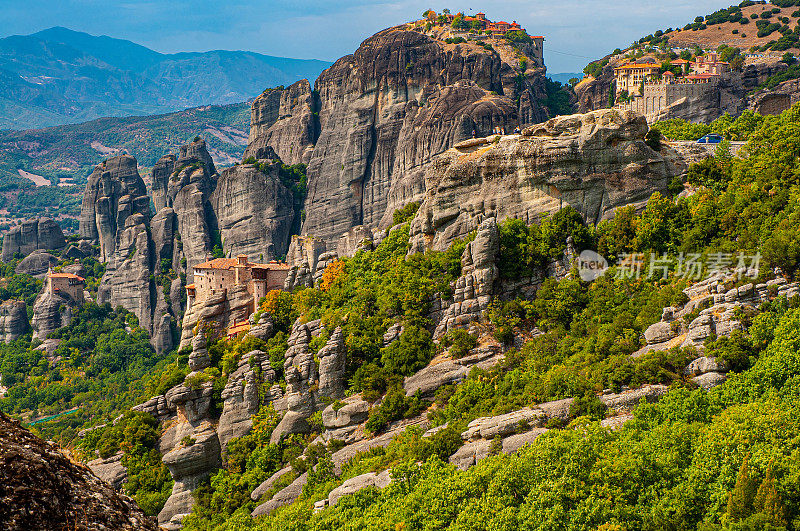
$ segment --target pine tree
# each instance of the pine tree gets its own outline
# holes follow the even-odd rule
[[[765,478],[759,487],[754,499],[753,506],[755,512],[763,513],[768,517],[770,522],[777,526],[786,526],[787,524],[783,502],[779,493],[778,493],[772,467],[770,466],[767,471]]]
[[[750,477],[749,466],[749,456],[746,456],[739,470],[734,490],[729,495],[726,515],[730,520],[735,522],[747,517],[753,512],[753,501],[756,494],[756,483],[754,479]]]

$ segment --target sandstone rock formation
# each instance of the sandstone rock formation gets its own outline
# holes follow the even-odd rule
[[[0,339],[6,343],[9,343],[17,339],[29,330],[29,326],[26,306],[24,301],[14,300],[8,300],[0,304]]]
[[[75,302],[70,297],[56,293],[51,294],[44,285],[40,293],[35,300],[33,307],[33,315],[31,323],[33,330],[33,338],[44,341],[50,333],[70,323],[72,315],[70,310],[75,306]]]
[[[122,462],[123,454],[119,453],[106,459],[100,458],[88,462],[87,465],[94,474],[118,491],[122,489],[123,484],[127,481],[127,471]]]
[[[271,148],[288,165],[301,163],[309,164],[314,145],[319,134],[319,121],[316,115],[319,108],[318,98],[308,80],[303,79],[291,85],[284,90],[274,89],[267,90],[254,101],[252,107],[249,144],[244,154],[245,159],[252,156],[258,159],[269,158],[267,148]]]
[[[20,274],[26,274],[40,278],[44,278],[50,268],[58,265],[58,259],[48,252],[41,250],[36,250],[31,253],[21,260],[15,269],[15,273]]]
[[[111,529],[129,531],[154,531],[158,529],[155,523],[140,510],[132,500],[116,491],[85,468],[76,465],[53,443],[41,440],[20,426],[18,422],[0,412],[0,475],[3,479],[0,485],[0,521],[5,529],[77,529],[82,530]]]
[[[127,217],[137,214],[149,220],[149,199],[144,182],[138,172],[136,159],[126,155],[120,155],[107,160],[97,166],[89,177],[84,195],[79,226],[80,236],[100,246],[100,261],[109,261],[116,250],[117,233],[126,227]]]
[[[279,174],[281,170],[281,160],[275,160],[268,166],[257,166],[249,164],[238,165],[223,171],[211,199],[222,241],[228,256],[247,255],[251,261],[264,262],[286,255],[291,232],[295,220],[294,197],[292,193],[281,181]],[[259,168],[269,168],[265,172]]]
[[[243,355],[239,362],[237,369],[229,375],[227,384],[223,390],[221,397],[224,403],[217,430],[223,456],[231,439],[242,436],[249,432],[252,426],[252,415],[257,413],[260,405],[259,394],[259,386],[274,383],[276,375],[270,364],[267,354],[259,350],[255,350]]]
[[[63,233],[59,225],[51,219],[45,218],[25,220],[25,221],[9,230],[3,237],[2,262],[9,262],[16,256],[26,256],[36,250],[57,250],[66,247],[66,241]]]
[[[648,129],[643,117],[634,113],[603,110],[581,115],[559,117],[526,129],[519,135],[458,145],[437,158],[426,174],[426,195],[410,227],[415,251],[426,248],[445,249],[455,238],[465,236],[487,216],[495,216],[499,221],[509,217],[519,218],[528,223],[533,223],[546,213],[553,213],[565,206],[572,206],[589,222],[595,223],[612,213],[615,207],[645,202],[653,192],[665,189],[671,176],[663,157],[645,145],[643,139]]]
[[[313,355],[309,348],[312,334],[308,324],[303,324],[299,320],[294,325],[288,341],[289,347],[285,354],[284,372],[286,383],[287,412],[272,433],[270,443],[278,443],[284,436],[294,433],[304,433],[311,430],[306,420],[316,411],[316,398],[311,388],[318,386],[319,377]]]
[[[499,233],[496,218],[492,217],[485,220],[479,225],[475,239],[466,246],[461,258],[462,274],[455,282],[452,302],[446,309],[435,330],[434,337],[438,338],[455,328],[462,328],[472,322],[480,319],[483,311],[487,309],[490,303],[495,281],[500,273],[495,263],[500,246]]]
[[[371,228],[388,225],[393,210],[422,197],[424,190],[423,171],[433,157],[461,140],[489,134],[497,127],[509,129],[543,120],[548,112],[537,103],[545,99],[544,68],[538,67],[519,72],[519,56],[535,56],[526,44],[517,44],[515,49],[501,42],[491,52],[475,43],[451,44],[405,25],[387,29],[366,40],[353,55],[345,56],[320,75],[312,92],[310,82],[303,80],[285,89],[266,91],[252,105],[250,144],[244,156],[268,159],[269,147],[286,163],[308,163],[309,191],[303,232],[331,243],[350,228],[361,225]]]

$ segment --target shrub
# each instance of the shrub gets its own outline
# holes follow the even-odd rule
[[[469,351],[477,346],[477,339],[470,333],[463,329],[455,329],[448,332],[443,339],[443,346],[449,349],[449,353],[452,358],[459,359],[467,355]]]

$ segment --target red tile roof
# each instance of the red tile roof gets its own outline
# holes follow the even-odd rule
[[[238,265],[238,259],[234,258],[217,258],[194,266],[195,269],[208,269],[229,270]],[[272,263],[266,264],[247,262],[246,266],[252,268],[267,269],[276,270],[289,269],[288,264],[273,261]]]
[[[52,278],[65,278],[78,280],[82,282],[86,282],[84,278],[74,274],[68,273],[51,273],[50,276]]]
[[[219,258],[207,261],[194,266],[195,269],[231,269],[237,263],[237,259],[229,258]]]

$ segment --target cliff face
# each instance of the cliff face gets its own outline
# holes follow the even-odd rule
[[[0,475],[3,479],[0,489],[0,518],[4,529],[67,529],[86,530],[103,529],[156,531],[158,527],[154,521],[148,517],[127,497],[118,493],[109,485],[100,480],[87,469],[73,464],[55,444],[37,438],[15,421],[0,412]]]
[[[272,148],[282,161],[290,165],[301,163],[306,164],[310,161],[314,146],[319,133],[319,124],[316,114],[319,108],[319,101],[308,80],[303,79],[291,85],[284,90],[270,89],[253,101],[251,116],[250,142],[244,154],[245,159],[252,156],[258,159],[269,158],[267,148]]]
[[[276,90],[266,92],[253,103],[251,137],[246,157],[266,158],[270,146],[285,163],[308,163],[309,192],[302,232],[332,243],[350,229],[361,224],[373,228],[387,224],[393,210],[421,196],[424,188],[423,171],[432,158],[463,139],[490,134],[497,126],[509,129],[548,118],[538,101],[545,99],[543,67],[520,72],[520,59],[533,54],[524,44],[515,48],[500,42],[490,51],[475,43],[447,44],[441,39],[403,25],[383,31],[366,40],[353,55],[343,57],[317,78],[314,91],[305,79],[276,94]]]
[[[83,199],[78,231],[82,237],[100,245],[100,260],[107,262],[116,250],[116,233],[125,227],[127,218],[134,214],[139,214],[149,219],[149,199],[144,182],[138,172],[136,159],[125,154],[107,160],[97,166],[89,177]]]
[[[12,229],[3,237],[2,260],[7,263],[17,255],[26,256],[36,250],[52,250],[61,249],[66,246],[66,241],[60,226],[53,220],[46,218],[26,220]]]
[[[665,189],[673,170],[660,154],[647,147],[642,140],[648,128],[643,116],[632,113],[604,110],[581,115],[559,117],[524,130],[521,135],[511,135],[493,142],[483,139],[472,140],[456,146],[438,158],[426,173],[426,192],[419,210],[410,227],[415,249],[445,249],[454,238],[465,236],[477,227],[485,217],[496,216],[498,220],[514,216],[530,223],[567,205],[572,206],[589,222],[598,222],[617,207],[646,201],[653,192]]]
[[[246,255],[253,261],[267,261],[286,255],[290,234],[295,216],[293,193],[282,184],[279,175],[281,162],[277,161],[262,171],[254,165],[244,164],[235,166],[224,171],[211,198],[211,203],[216,214],[217,222],[226,253],[231,256]]]
[[[83,203],[80,228],[82,237],[101,243],[101,260],[106,261],[106,270],[98,288],[97,301],[123,307],[136,315],[141,326],[150,333],[152,343],[159,353],[167,351],[173,346],[171,320],[176,314],[167,301],[161,286],[156,285],[153,275],[161,265],[151,233],[149,198],[138,170],[136,159],[128,156],[118,156],[98,165],[88,181]],[[36,301],[34,327],[41,338],[47,331],[63,325],[64,318],[57,313],[58,301],[52,301],[46,292]]]

